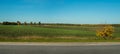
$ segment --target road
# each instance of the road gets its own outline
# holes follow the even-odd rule
[[[1,44],[0,47],[0,54],[120,54],[120,45],[72,45],[74,46],[70,45],[71,46],[63,45],[7,45]]]

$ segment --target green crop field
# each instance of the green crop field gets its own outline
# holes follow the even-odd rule
[[[55,36],[82,36],[80,37],[85,36],[89,36],[87,37],[91,36],[95,36],[95,31],[90,28],[78,27],[64,27],[60,26],[62,27],[58,26],[59,27],[55,26],[54,27],[52,26],[43,26],[45,27],[41,26],[24,26],[10,25],[1,25],[0,28],[0,36],[50,36],[48,37]]]
[[[70,38],[73,39],[71,38],[80,39],[96,39],[96,29],[100,26],[69,26],[65,25],[67,26],[63,25],[18,25],[20,26],[16,25],[0,25],[0,37],[2,40],[2,37],[9,37],[7,39],[11,38],[24,37],[34,37],[32,36],[37,37],[47,37],[48,39],[48,37],[53,39],[56,40],[53,38],[57,38],[57,37],[61,38],[64,37],[62,38],[67,38],[67,36],[70,40]],[[115,37],[119,38],[120,36],[120,27],[114,27],[115,31],[113,35],[113,37]],[[56,39],[58,40],[60,39]]]

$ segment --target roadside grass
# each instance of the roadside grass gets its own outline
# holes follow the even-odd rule
[[[107,40],[101,39],[78,39],[70,38],[72,39],[60,38],[40,38],[38,39],[0,39],[0,42],[120,42],[120,39]]]
[[[17,37],[12,37],[14,38],[8,37],[0,37],[0,42],[120,42],[120,38],[118,37],[119,38],[109,39],[106,40],[101,38],[95,37],[72,37],[74,36],[70,37],[67,36],[65,37],[66,36],[62,37],[64,36],[58,37],[50,37],[36,36],[21,36]]]

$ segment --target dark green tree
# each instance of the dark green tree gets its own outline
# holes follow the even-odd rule
[[[41,22],[38,22],[39,25],[41,25]]]
[[[24,22],[24,25],[27,25],[27,22]]]
[[[19,21],[17,21],[17,25],[21,25],[21,22]]]
[[[30,22],[30,25],[33,25],[33,22]]]
[[[34,22],[34,25],[36,25],[36,22]]]

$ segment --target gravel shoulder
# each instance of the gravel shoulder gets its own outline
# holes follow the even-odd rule
[[[35,45],[48,46],[83,46],[96,45],[120,45],[120,42],[0,42],[0,45]]]

